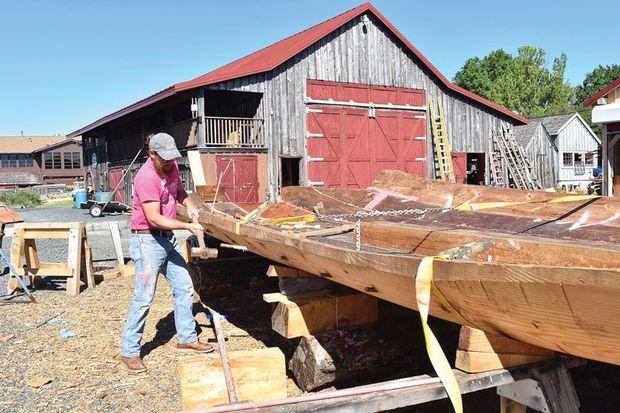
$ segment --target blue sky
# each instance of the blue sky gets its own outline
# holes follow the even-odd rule
[[[34,135],[68,133],[109,113],[174,83],[196,77],[233,60],[358,5],[363,2],[350,0],[274,1],[89,1],[32,1],[0,0],[0,135]],[[532,1],[445,1],[440,3],[428,1],[375,0],[373,4],[441,71],[450,79],[468,57],[481,56],[500,48],[513,54],[520,45],[529,44],[546,49],[550,58],[565,52],[568,56],[567,78],[572,85],[580,83],[586,73],[599,64],[620,63],[620,26],[601,17],[619,15],[620,3],[616,0],[597,1],[596,4],[573,1],[556,2]]]

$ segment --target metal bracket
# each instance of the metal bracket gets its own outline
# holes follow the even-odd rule
[[[511,383],[502,385],[497,387],[497,394],[501,396],[517,402],[528,407],[544,413],[549,413],[550,410],[541,386],[539,382],[532,379],[528,378]]]

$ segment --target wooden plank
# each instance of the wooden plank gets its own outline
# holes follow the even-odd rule
[[[109,224],[110,231],[112,238],[114,248],[117,258],[118,267],[120,271],[123,276],[125,275],[125,264],[119,228],[117,222],[111,221]]]
[[[407,224],[362,222],[361,227],[361,244],[377,247],[407,251],[412,251],[420,255],[434,255],[440,252],[472,242],[477,242],[492,239],[495,245],[478,256],[469,257],[470,260],[525,264],[553,265],[608,268],[616,268],[620,260],[620,250],[612,249],[604,249],[596,246],[578,245],[564,241],[512,235],[495,232],[482,233],[478,231],[460,230],[445,231],[438,227]]]
[[[82,263],[83,231],[84,233],[83,227],[78,226],[77,228],[72,228],[69,230],[70,234],[68,242],[68,253],[67,264],[71,269],[73,274],[72,277],[67,280],[67,294],[71,296],[77,296],[80,292],[80,282]]]
[[[535,363],[548,359],[549,355],[532,355],[510,354],[497,353],[475,352],[457,349],[455,367],[467,373],[474,373],[514,367]]]
[[[307,272],[296,268],[280,265],[274,265],[269,265],[267,272],[267,277],[299,277],[314,278],[318,276]]]
[[[295,234],[301,238],[316,237],[335,235],[344,233],[352,231],[354,229],[354,225],[348,225],[343,225],[335,227],[316,230],[299,233]]]
[[[286,338],[292,338],[311,335],[320,332],[335,329],[371,323],[377,321],[377,298],[364,294],[352,294],[354,295],[320,297],[301,300],[294,302],[292,297],[277,304],[272,315],[272,329]]]
[[[76,222],[39,222],[23,223],[15,224],[15,228],[30,230],[47,230],[62,229],[66,230],[79,228],[83,224],[77,220]]]
[[[189,163],[190,169],[192,176],[192,180],[195,186],[203,186],[207,185],[205,175],[202,164],[199,151],[188,151],[187,156]]]
[[[25,229],[25,239],[68,239],[70,236],[70,228],[53,228],[49,229]]]
[[[257,401],[276,399],[286,397],[286,375],[284,354],[277,348],[266,348],[254,350],[230,352],[229,355],[234,384],[239,399]],[[219,354],[196,356],[178,361],[178,369],[181,387],[183,411],[196,411],[220,404],[228,403],[228,396],[220,358]]]
[[[460,331],[458,349],[476,352],[501,353],[508,354],[537,355],[546,356],[550,358],[554,355],[553,351],[511,339],[504,336],[488,333],[481,330],[466,326],[462,326]]]
[[[87,283],[88,288],[95,288],[96,284],[94,276],[94,271],[92,259],[92,252],[88,242],[84,235],[83,242],[83,248],[84,256],[82,261],[83,265],[82,269],[84,274],[86,275]]]

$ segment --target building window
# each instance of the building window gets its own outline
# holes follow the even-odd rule
[[[13,154],[10,154],[9,157],[9,167],[12,168],[16,168],[18,165],[17,155]]]
[[[64,161],[64,169],[80,169],[80,153],[78,152],[65,152],[63,153]]]
[[[32,155],[26,155],[26,167],[33,167],[34,165],[34,159]]]
[[[53,169],[53,166],[52,153],[46,152],[48,153],[44,153],[44,163],[45,169]]]
[[[0,166],[3,168],[8,168],[9,166],[9,164],[8,155],[0,155]]]
[[[72,169],[80,169],[81,165],[81,156],[80,152],[72,152]]]
[[[593,152],[589,152],[585,153],[585,165],[588,166],[594,166],[595,164],[595,153]]]
[[[569,167],[573,166],[573,153],[569,152],[564,152],[563,155],[563,166],[565,167]]]
[[[45,169],[62,169],[62,156],[61,152],[48,152],[43,155],[45,156],[44,157]]]

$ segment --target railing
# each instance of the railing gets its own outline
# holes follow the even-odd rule
[[[205,147],[220,146],[234,148],[265,148],[264,131],[264,119],[253,118],[219,117],[205,116],[204,119],[206,136]]]
[[[174,137],[178,148],[182,149],[188,146],[196,145],[197,141],[197,119],[189,119],[187,120],[178,122],[171,125],[147,131],[130,136],[124,137],[118,140],[109,142],[107,148],[109,160],[113,162],[121,160],[132,159],[140,148],[144,148],[146,138],[150,135],[160,132],[164,132],[169,134]]]

